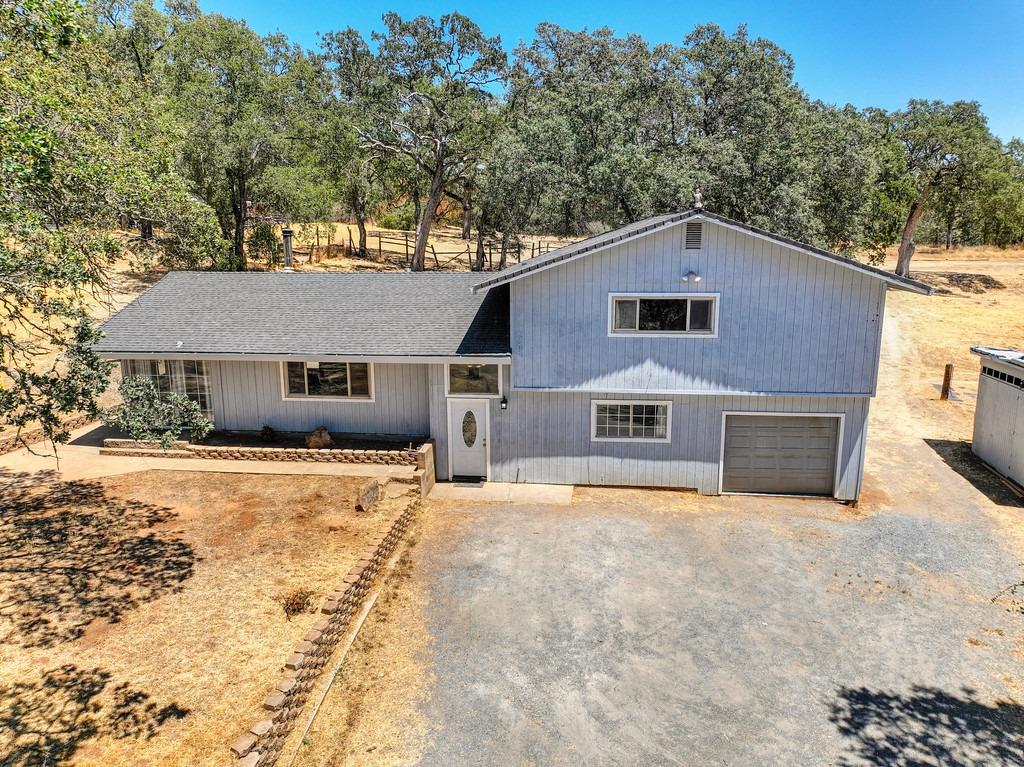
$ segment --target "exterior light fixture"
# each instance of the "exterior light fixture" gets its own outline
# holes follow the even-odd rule
[[[690,282],[697,283],[701,282],[702,278],[699,274],[691,270],[682,278],[682,282]]]
[[[508,408],[508,402],[506,397],[504,396],[503,395],[500,401],[500,409],[503,410],[507,410]]]

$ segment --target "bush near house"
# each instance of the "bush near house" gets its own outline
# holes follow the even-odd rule
[[[158,441],[163,449],[168,449],[184,430],[188,430],[193,438],[202,439],[212,430],[213,424],[202,412],[198,404],[184,395],[172,392],[162,394],[151,380],[139,377],[130,377],[122,380],[118,388],[123,402],[115,407],[104,410],[102,414],[102,422],[109,427],[120,429],[133,439],[140,441]]]

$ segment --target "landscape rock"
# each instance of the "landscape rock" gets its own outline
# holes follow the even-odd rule
[[[371,479],[364,484],[360,489],[357,496],[355,508],[357,512],[365,512],[370,511],[380,498],[381,494],[381,484],[375,479]]]
[[[328,430],[325,426],[319,426],[305,438],[306,447],[310,449],[324,449],[333,446],[333,440]]]

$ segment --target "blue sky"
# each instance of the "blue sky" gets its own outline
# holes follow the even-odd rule
[[[259,33],[279,31],[310,48],[317,44],[317,33],[351,26],[366,34],[381,27],[380,15],[390,9],[408,17],[423,14],[437,16],[455,9],[473,18],[487,34],[499,34],[509,50],[523,39],[529,40],[538,21],[550,21],[573,29],[607,26],[621,34],[638,32],[651,42],[680,42],[697,23],[714,22],[730,31],[745,22],[753,36],[767,37],[789,51],[795,60],[797,81],[811,97],[834,103],[897,109],[911,97],[979,100],[994,132],[1004,139],[1024,136],[1024,0],[993,0],[989,2],[922,2],[918,0],[893,0],[770,2],[716,0],[702,3],[681,1],[613,2],[590,0],[548,0],[415,2],[396,0],[388,3],[321,0],[285,3],[276,0],[199,0],[203,10],[245,19]]]

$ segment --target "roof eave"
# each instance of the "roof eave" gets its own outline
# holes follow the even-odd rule
[[[924,283],[897,275],[809,245],[700,209],[690,209],[671,218],[641,229],[625,233],[620,237],[571,253],[564,258],[548,260],[534,269],[513,267],[505,273],[476,284],[471,289],[473,293],[507,283],[566,263],[650,233],[656,230],[695,219],[699,219],[772,241],[819,259],[826,260],[841,266],[881,280],[892,288],[922,295],[933,295],[934,289]]]
[[[476,284],[471,289],[473,293],[506,284],[522,277],[538,273],[574,260],[606,249],[663,228],[675,225],[695,217],[699,211],[694,209],[677,214],[670,218],[641,228],[569,253],[563,258],[559,258],[556,251],[534,268],[530,268],[530,262],[512,267],[504,273]],[[565,246],[566,250],[572,248],[574,244]]]
[[[103,349],[95,351],[100,358],[111,360],[146,359],[177,359],[219,361],[344,361],[364,361],[382,363],[436,364],[466,360],[475,362],[500,364],[511,360],[511,352],[456,353],[404,354],[372,354],[322,353],[255,353],[233,352],[200,352],[179,350],[169,351],[152,350],[148,351]]]

